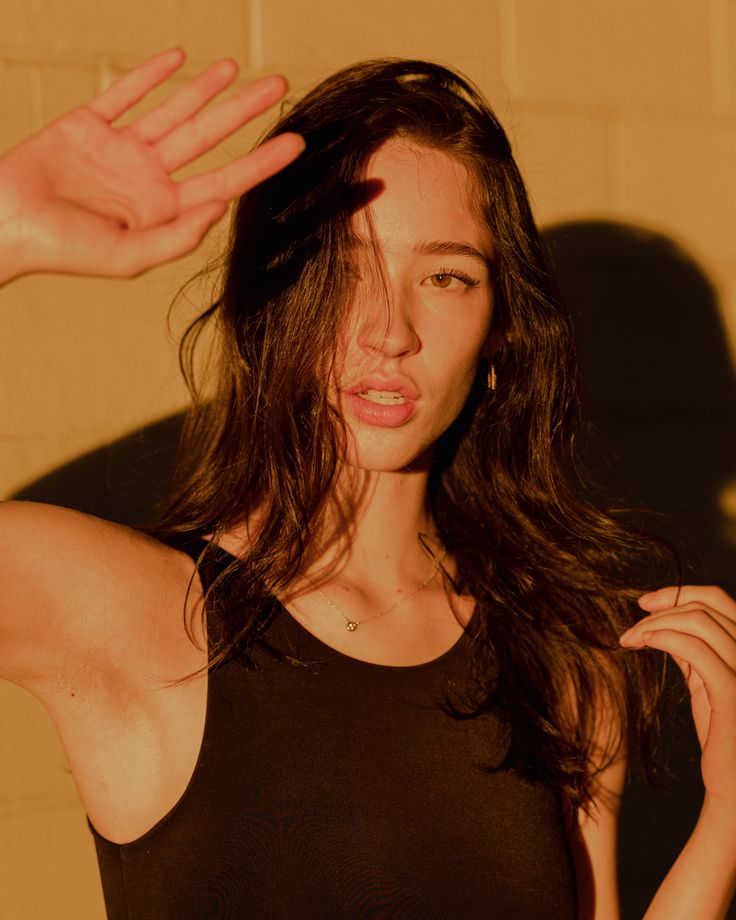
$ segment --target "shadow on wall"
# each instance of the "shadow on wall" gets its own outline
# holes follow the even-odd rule
[[[127,526],[142,526],[151,522],[156,504],[165,496],[174,464],[183,417],[181,413],[161,419],[65,464],[18,490],[11,498],[49,503],[82,511]]]
[[[701,268],[670,239],[637,227],[600,221],[557,225],[543,235],[574,321],[583,385],[583,407],[586,423],[580,453],[603,492],[626,504],[651,509],[656,516],[646,515],[645,528],[672,543],[682,554],[684,578],[695,583],[718,583],[733,594],[736,590],[736,544],[733,525],[725,513],[724,492],[736,474],[736,393],[733,372],[714,289]],[[692,726],[688,702],[678,695],[673,720],[666,722],[665,760],[673,775],[662,788],[653,789],[633,779],[624,801],[620,839],[620,882],[623,920],[641,918],[655,889],[686,840],[698,814],[701,801],[698,744]],[[736,920],[736,906],[728,915]]]
[[[588,427],[583,433],[582,455],[602,488],[619,500],[653,510],[658,517],[646,519],[649,529],[671,541],[682,553],[690,577],[736,587],[733,537],[729,537],[729,521],[722,509],[726,487],[736,474],[736,391],[732,367],[714,289],[701,268],[670,239],[637,227],[600,221],[557,225],[543,234],[564,295],[573,316],[583,383],[583,411]]]
[[[699,266],[668,238],[631,226],[604,222],[569,223],[548,229],[544,236],[574,319],[584,386],[584,411],[587,422],[581,453],[603,490],[628,504],[649,508],[658,514],[646,526],[681,549],[689,580],[716,583],[736,592],[736,563],[733,529],[719,503],[723,488],[736,476],[735,395],[733,374],[713,288]],[[182,416],[171,416],[79,458],[19,490],[14,498],[64,504],[129,526],[148,522],[155,502],[164,494],[175,452]],[[623,804],[621,854],[622,920],[638,918],[690,831],[700,806],[698,752],[686,702],[677,708],[668,761],[673,777],[663,789],[652,790],[634,781]]]

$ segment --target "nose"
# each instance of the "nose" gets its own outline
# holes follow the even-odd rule
[[[421,343],[415,324],[410,296],[393,294],[381,305],[374,300],[372,304],[364,304],[360,312],[358,334],[358,342],[362,350],[372,354],[379,354],[385,357],[400,357],[412,354],[418,351]]]

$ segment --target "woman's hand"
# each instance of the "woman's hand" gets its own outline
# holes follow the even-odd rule
[[[705,797],[700,817],[687,842],[657,891],[645,915],[645,920],[677,920],[696,917],[706,920],[723,920],[727,915],[736,885],[736,602],[718,587],[685,586],[664,588],[641,596],[638,603],[648,615],[620,637],[622,646],[637,649],[649,647],[664,651],[672,656],[682,671],[689,689],[695,726],[702,750],[701,765]]]
[[[303,140],[295,134],[283,134],[227,165],[176,183],[170,175],[210,149],[283,96],[287,85],[280,76],[262,79],[203,112],[203,107],[235,79],[238,67],[230,60],[217,62],[148,113],[120,128],[112,123],[177,70],[184,62],[184,53],[175,49],[156,55],[112,84],[106,91],[20,143],[0,158],[0,281],[33,270],[127,277],[193,250],[209,227],[226,211],[227,202],[287,166],[303,150]]]
[[[685,586],[668,587],[643,595],[638,604],[649,614],[621,636],[620,641],[625,647],[636,648],[651,647],[670,653],[683,672],[690,694],[693,717],[702,752],[701,769],[707,798],[724,810],[722,817],[731,816],[732,823],[736,821],[736,602],[719,587]]]

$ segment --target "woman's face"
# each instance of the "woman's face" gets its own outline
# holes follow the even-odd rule
[[[354,217],[356,241],[350,267],[354,286],[338,358],[338,404],[351,438],[351,462],[366,470],[387,471],[404,469],[418,460],[428,461],[434,443],[458,416],[469,394],[481,355],[493,351],[490,340],[493,300],[490,267],[494,247],[488,230],[477,221],[468,204],[473,191],[468,171],[457,159],[398,137],[385,143],[370,160],[367,179],[379,192]],[[371,245],[371,227],[377,250]]]

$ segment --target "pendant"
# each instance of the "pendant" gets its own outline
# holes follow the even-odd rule
[[[358,622],[347,620],[346,621],[346,629],[349,631],[355,631],[358,627]]]

